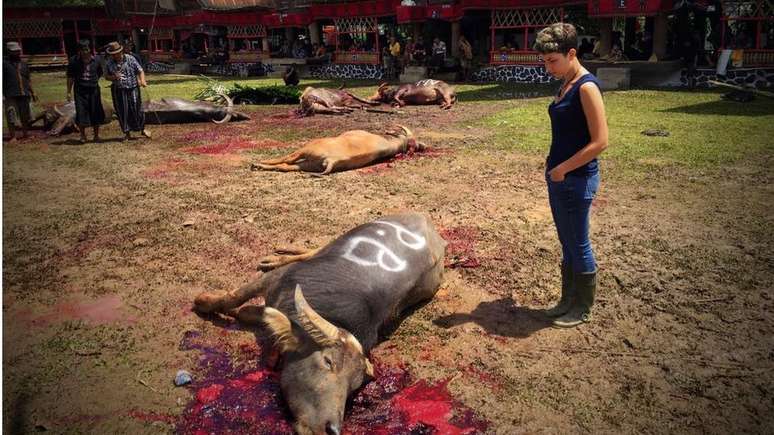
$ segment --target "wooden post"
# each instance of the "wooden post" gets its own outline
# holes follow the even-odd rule
[[[292,46],[295,38],[294,29],[291,27],[286,27],[285,30],[285,36],[287,41],[289,41],[291,50],[292,50]]]
[[[490,62],[488,63],[492,63],[493,59],[492,58],[496,48],[495,32],[494,23],[495,10],[491,10],[490,27],[491,32],[490,53],[489,52]]]
[[[62,53],[66,55],[66,48],[65,44],[63,28],[63,24],[61,20],[60,21],[61,26],[60,29],[60,35],[61,53]]]
[[[602,56],[608,55],[611,49],[612,39],[612,33],[613,19],[609,17],[599,18],[600,40],[599,55]]]
[[[657,60],[664,59],[666,56],[668,31],[667,26],[668,22],[666,13],[660,12],[655,16],[653,39],[653,54],[656,56]]]
[[[319,24],[315,21],[314,21],[308,25],[308,29],[310,37],[310,42],[313,44],[321,44],[321,35],[320,28]]]
[[[528,35],[529,33],[529,28],[525,28],[524,31],[524,35],[523,44],[521,48],[521,50],[529,50],[530,48],[528,47],[529,41]]]
[[[459,45],[459,40],[461,32],[461,24],[459,20],[451,22],[451,37],[452,39],[450,49],[451,47],[450,55],[453,57],[458,55]]]
[[[76,46],[80,43],[80,33],[78,27],[78,22],[77,20],[73,20],[75,36]]]
[[[140,45],[140,33],[138,29],[133,27],[132,32],[132,41],[136,50],[142,50],[142,48]],[[148,49],[150,49],[149,45],[150,45],[148,42]]]
[[[378,23],[374,32],[376,49],[376,64],[378,65],[382,63],[381,55],[381,51],[379,43],[379,40]]]

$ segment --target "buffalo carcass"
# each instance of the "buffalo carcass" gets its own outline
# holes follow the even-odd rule
[[[318,88],[306,87],[300,98],[300,106],[297,112],[303,116],[310,116],[314,114],[341,114],[350,113],[355,109],[360,109],[377,104],[358,97],[348,91],[341,89]]]
[[[76,115],[75,102],[69,102],[60,106],[54,105],[45,108],[31,123],[35,123],[42,119],[43,127],[47,134],[54,136],[68,133],[79,130],[75,122]],[[112,106],[103,101],[103,107],[105,114],[105,125],[114,119],[113,114]]]
[[[206,122],[225,123],[231,120],[235,121],[250,120],[249,116],[241,112],[233,110],[233,102],[226,95],[221,96],[228,102],[225,107],[214,103],[199,101],[194,101],[177,98],[163,98],[159,100],[151,100],[143,103],[146,124],[170,124],[200,122]],[[49,135],[57,135],[78,130],[75,120],[76,116],[75,104],[71,101],[61,106],[53,106],[47,109],[34,120],[43,119],[45,128]],[[105,123],[109,123],[114,118],[111,104],[103,102],[103,107],[105,111]]]
[[[205,101],[195,101],[177,98],[163,98],[159,100],[151,100],[143,103],[143,109],[145,113],[145,122],[151,124],[171,124],[201,122],[207,122],[211,121],[220,124],[235,121],[250,120],[249,116],[233,109],[233,101],[224,94],[220,96],[228,103],[225,107],[221,105]]]
[[[442,81],[429,79],[419,81],[414,84],[402,84],[395,88],[391,87],[386,83],[382,83],[378,88],[376,94],[369,99],[375,102],[391,104],[400,107],[407,105],[416,105],[439,104],[442,109],[450,109],[452,105],[456,102],[456,91],[452,86]]]
[[[445,243],[426,216],[412,213],[384,217],[353,229],[321,249],[309,250],[284,250],[282,255],[271,257],[261,263],[261,269],[267,271],[251,282],[232,292],[205,292],[196,297],[194,307],[199,313],[224,313],[248,324],[264,324],[274,336],[282,356],[281,390],[295,419],[295,429],[300,434],[340,434],[347,397],[374,374],[367,356],[391,323],[410,307],[433,298],[439,287],[443,276]],[[264,306],[243,304],[255,296],[264,296]]]
[[[299,149],[286,156],[276,159],[264,160],[252,165],[253,169],[287,172],[299,171],[310,172],[316,175],[327,175],[335,171],[344,171],[364,167],[374,162],[412,150],[421,151],[425,149],[425,145],[416,141],[412,131],[402,125],[394,129],[386,132],[383,136],[360,130],[347,131],[336,137],[314,139]]]

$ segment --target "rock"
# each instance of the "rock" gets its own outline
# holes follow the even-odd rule
[[[176,375],[174,380],[174,384],[177,386],[182,386],[188,384],[192,382],[192,375],[188,372],[184,370],[179,370]]]
[[[183,227],[190,227],[194,225],[195,223],[196,222],[192,219],[185,220],[182,224]]]
[[[667,131],[662,129],[647,129],[641,132],[642,135],[651,136],[667,137],[671,134]]]
[[[138,238],[133,241],[133,246],[136,247],[140,247],[148,245],[150,241],[148,239],[144,238]]]

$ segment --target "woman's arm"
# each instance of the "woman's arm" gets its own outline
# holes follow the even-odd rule
[[[564,180],[566,174],[584,165],[594,159],[606,149],[608,145],[608,129],[602,97],[598,87],[592,83],[584,83],[580,89],[580,96],[583,109],[586,118],[591,140],[587,145],[570,158],[553,168],[549,173],[552,181],[560,181]]]

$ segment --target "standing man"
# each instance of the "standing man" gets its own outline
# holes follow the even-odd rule
[[[389,50],[393,60],[393,64],[394,74],[397,78],[402,71],[401,52],[401,45],[394,36],[389,39]]]
[[[468,81],[470,75],[471,65],[473,57],[472,47],[463,34],[459,39],[459,53],[460,63],[462,71],[464,81]]]
[[[120,125],[125,135],[124,141],[131,140],[131,131],[140,131],[143,136],[150,138],[151,134],[144,126],[145,122],[139,86],[147,87],[144,71],[134,56],[123,54],[123,47],[116,41],[109,43],[106,51],[111,57],[106,64],[106,73],[105,78],[113,82],[111,90],[115,112],[119,120]]]
[[[431,68],[430,76],[434,75],[444,66],[447,51],[445,42],[436,37],[433,42],[432,47],[432,55],[430,64]]]
[[[30,121],[30,99],[38,101],[31,84],[29,67],[21,58],[21,46],[16,42],[7,42],[6,47],[8,52],[3,61],[3,95],[6,119],[10,134],[9,143],[16,140],[15,129],[20,126],[22,131],[21,138],[27,138]]]
[[[104,73],[98,60],[92,54],[88,40],[81,40],[79,44],[79,53],[70,60],[67,71],[67,100],[72,101],[73,91],[75,95],[76,123],[80,131],[80,143],[86,143],[86,127],[93,127],[95,142],[100,140],[99,133],[100,126],[105,120],[104,110],[101,99],[100,89],[98,83],[100,76]]]

